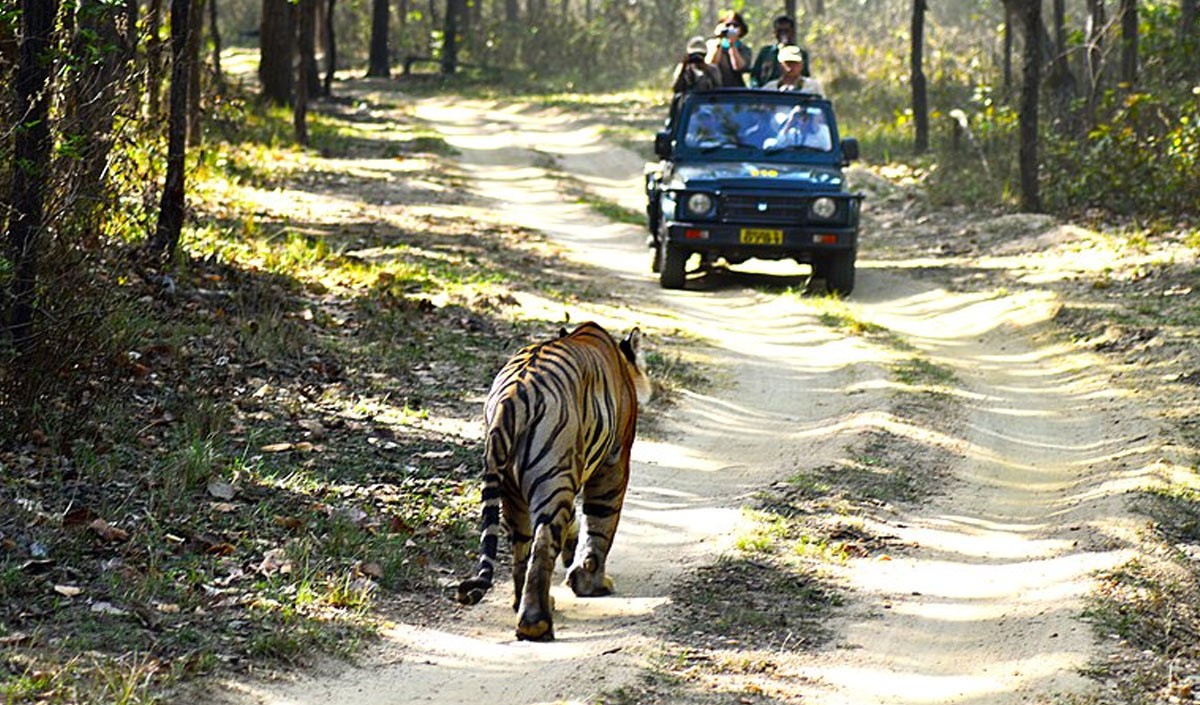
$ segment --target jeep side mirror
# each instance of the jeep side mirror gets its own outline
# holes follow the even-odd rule
[[[847,163],[859,159],[859,146],[856,138],[846,138],[841,141],[842,156],[845,162]]]
[[[671,155],[672,149],[671,138],[671,133],[667,131],[657,132],[655,136],[654,149],[655,155],[662,159],[668,159]]]

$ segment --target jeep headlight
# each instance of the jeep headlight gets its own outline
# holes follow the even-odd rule
[[[837,213],[837,204],[834,199],[827,197],[819,197],[812,202],[811,208],[811,212],[815,217],[823,219],[832,219]]]
[[[692,193],[687,198],[685,202],[685,209],[688,216],[695,217],[701,217],[708,216],[712,211],[714,204],[714,200],[711,195],[704,193]]]

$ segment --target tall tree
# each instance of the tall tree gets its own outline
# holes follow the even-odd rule
[[[308,145],[307,116],[307,106],[310,87],[310,77],[316,75],[310,73],[310,68],[315,69],[314,43],[316,8],[316,0],[298,0],[298,21],[297,42],[300,59],[297,68],[299,74],[296,79],[296,96],[294,108],[294,126],[297,144]]]
[[[441,71],[444,75],[452,75],[456,73],[458,67],[459,21],[464,9],[465,0],[446,0],[446,12],[443,39]]]
[[[918,154],[924,153],[929,148],[929,127],[927,85],[923,67],[924,35],[924,25],[927,9],[926,0],[913,0],[911,24],[911,62],[912,106],[915,132],[914,151]]]
[[[390,77],[389,22],[388,0],[372,0],[372,18],[367,77]]]
[[[187,142],[188,146],[196,146],[201,143],[203,130],[203,116],[201,108],[202,50],[204,7],[205,0],[190,0],[188,25],[189,29],[186,48],[188,72],[188,101],[186,114],[188,119]]]
[[[14,84],[17,122],[14,131],[14,160],[12,169],[11,206],[7,236],[8,258],[12,266],[11,293],[12,309],[9,315],[8,325],[13,342],[19,351],[28,352],[34,331],[33,322],[38,266],[39,240],[45,225],[45,212],[52,144],[49,122],[51,96],[48,88],[53,66],[50,55],[58,0],[21,0],[21,43]]]
[[[218,0],[208,0],[210,27],[210,35],[212,43],[212,57],[214,76],[217,86],[224,88],[224,79],[221,64],[221,58],[222,44],[218,21]]]
[[[260,31],[260,62],[258,71],[264,97],[277,104],[284,105],[291,103],[294,78],[293,62],[295,50],[295,30],[292,4],[287,0],[262,0]]]
[[[147,110],[151,123],[156,123],[161,113],[160,99],[162,79],[162,42],[161,35],[162,13],[162,0],[150,0],[147,17],[148,37],[146,44],[146,54],[147,66],[146,70]]]
[[[1137,83],[1138,71],[1138,15],[1137,0],[1121,0],[1120,4],[1121,30],[1121,82],[1131,88]]]
[[[1049,79],[1049,88],[1050,104],[1055,123],[1063,133],[1072,133],[1074,128],[1071,113],[1071,106],[1077,94],[1077,83],[1070,67],[1065,14],[1065,0],[1053,0],[1054,52]]]
[[[337,64],[336,36],[334,22],[334,10],[336,0],[328,0],[326,7],[326,16],[324,25],[325,41],[326,71],[322,91],[326,97],[331,96],[332,84],[336,70]]]
[[[167,173],[160,203],[160,210],[155,233],[149,244],[150,251],[169,259],[174,255],[180,239],[185,213],[185,170],[189,65],[190,17],[190,0],[171,0],[170,22],[171,26],[171,50],[172,62],[169,97]]]
[[[1012,96],[1013,80],[1012,65],[1014,40],[1014,27],[1015,21],[1013,8],[1007,2],[1004,7],[1003,48],[1003,91],[1006,97]]]
[[[1105,0],[1088,0],[1088,16],[1086,24],[1086,43],[1085,63],[1087,74],[1085,122],[1090,128],[1094,123],[1103,67],[1104,43],[1107,21]]]
[[[1039,131],[1039,98],[1041,74],[1041,65],[1043,60],[1041,36],[1042,24],[1041,0],[1022,0],[1022,15],[1024,32],[1023,75],[1019,113],[1019,157],[1021,209],[1028,212],[1039,212],[1042,208],[1038,181],[1039,177],[1038,135]]]
[[[304,80],[306,100],[310,100],[321,93],[321,81],[316,58],[316,33],[318,5],[318,0],[297,0],[297,51],[299,59],[299,80]]]

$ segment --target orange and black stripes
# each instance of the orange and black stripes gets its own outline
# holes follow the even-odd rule
[[[639,395],[648,394],[650,384],[638,364],[637,347],[641,335],[636,329],[620,344],[596,323],[586,323],[556,339],[526,347],[511,358],[496,377],[485,403],[485,438],[481,554],[476,575],[459,585],[458,600],[469,605],[478,602],[493,583],[501,521],[508,531],[513,547],[513,566],[516,600],[514,605],[520,612],[518,637],[538,639],[552,637],[547,589],[554,559],[561,552],[565,564],[574,561],[577,537],[575,500],[582,492],[588,568],[581,563],[571,569],[589,574],[576,580],[568,578],[581,594],[595,594],[605,580],[602,567],[616,527],[628,479],[629,451],[635,433]]]

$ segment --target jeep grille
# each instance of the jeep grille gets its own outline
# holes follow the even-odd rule
[[[807,216],[808,203],[806,199],[782,195],[762,196],[727,194],[721,197],[718,206],[719,217],[726,221],[773,223],[803,223]]]

